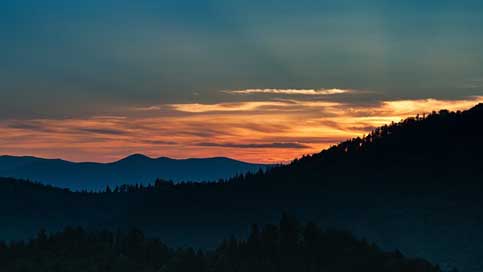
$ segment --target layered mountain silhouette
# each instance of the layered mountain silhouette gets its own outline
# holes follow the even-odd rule
[[[446,269],[457,267],[464,272],[483,271],[483,217],[481,213],[483,206],[483,105],[461,112],[438,111],[423,117],[415,117],[376,129],[366,137],[352,139],[316,154],[298,159],[288,165],[274,167],[263,171],[241,175],[215,183],[191,183],[175,184],[160,179],[149,185],[116,186],[102,193],[78,193],[20,180],[4,179],[0,182],[0,238],[7,239],[30,238],[42,227],[50,231],[60,230],[68,225],[91,228],[126,229],[132,226],[140,227],[149,237],[157,237],[174,246],[186,245],[210,248],[231,234],[246,236],[245,226],[254,222],[263,223],[275,223],[282,210],[295,214],[303,221],[315,219],[324,228],[346,229],[361,237],[377,243],[387,250],[400,249],[404,255],[424,257]]]
[[[31,157],[0,156],[0,176],[33,180],[63,188],[68,188],[74,190],[103,190],[108,186],[112,187],[123,184],[145,184],[152,183],[155,179],[160,178],[176,182],[187,181],[214,181],[227,178],[247,172],[255,172],[268,165],[252,164],[221,157],[215,158],[177,160],[165,157],[157,158],[152,158],[139,154],[134,154],[118,161],[110,163],[76,163],[58,159],[46,159]]]

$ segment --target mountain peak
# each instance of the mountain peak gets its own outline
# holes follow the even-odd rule
[[[136,161],[147,160],[151,160],[153,159],[143,154],[137,153],[134,154],[130,155],[120,160],[121,161]]]

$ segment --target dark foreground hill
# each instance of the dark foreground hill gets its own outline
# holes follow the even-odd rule
[[[284,215],[277,225],[268,225],[260,229],[254,224],[247,239],[232,238],[224,241],[214,250],[207,251],[190,248],[173,250],[157,239],[146,238],[142,231],[134,229],[127,232],[115,231],[87,231],[82,228],[67,227],[61,232],[49,236],[45,231],[40,231],[35,239],[28,242],[0,243],[0,270],[6,272],[47,272],[58,271],[81,272],[91,271],[142,272],[289,272],[297,271],[319,272],[339,272],[360,271],[383,272],[442,272],[439,268],[422,259],[412,259],[404,257],[400,252],[384,252],[373,244],[355,238],[349,233],[341,231],[323,230],[313,222],[302,226],[295,218]]]
[[[110,163],[77,163],[56,159],[46,159],[31,157],[0,156],[0,176],[33,180],[63,188],[68,188],[74,190],[104,190],[108,185],[112,187],[123,184],[145,184],[152,183],[154,179],[161,178],[177,182],[184,181],[213,181],[252,171],[255,172],[267,165],[252,164],[225,158],[187,159],[179,160],[163,157],[154,159],[140,154],[135,154],[118,161]]]
[[[243,227],[253,222],[273,223],[283,209],[297,215],[303,220],[315,219],[325,228],[331,227],[349,230],[359,237],[365,237],[387,250],[398,248],[406,255],[424,257],[446,268],[456,266],[464,272],[483,271],[483,167],[483,104],[467,111],[454,113],[443,111],[421,118],[413,118],[378,129],[366,137],[347,141],[315,155],[302,158],[289,165],[272,168],[265,172],[238,176],[221,183],[200,184],[196,183],[174,184],[160,180],[150,186],[120,186],[104,193],[76,193],[15,180],[3,180],[0,184],[0,234],[5,240],[30,237],[43,227],[50,231],[59,230],[68,225],[110,229],[138,227],[151,237],[159,237],[170,245],[212,247],[230,234],[247,235]]]

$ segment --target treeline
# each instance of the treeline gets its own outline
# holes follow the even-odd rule
[[[196,182],[175,182],[167,180],[157,179],[153,184],[147,185],[140,184],[116,186],[112,188],[108,186],[102,191],[81,191],[81,193],[121,193],[144,192],[167,192],[179,190],[197,191],[242,190],[246,188],[251,191],[267,188],[288,186],[291,191],[293,186],[310,185],[326,185],[334,181],[340,185],[342,180],[351,182],[355,179],[370,182],[375,180],[379,177],[391,177],[393,184],[399,179],[406,183],[408,179],[402,175],[430,175],[424,180],[431,181],[439,177],[441,182],[448,176],[466,174],[475,177],[483,177],[483,171],[480,166],[482,162],[483,146],[483,126],[478,125],[483,118],[483,103],[469,110],[453,112],[443,110],[426,115],[408,118],[400,122],[391,124],[376,128],[366,136],[354,138],[335,145],[328,149],[316,154],[304,156],[287,165],[279,165],[252,173],[240,174],[228,179],[221,179],[216,181]],[[466,179],[466,183],[477,179]]]
[[[478,230],[483,227],[480,215],[483,205],[483,140],[483,126],[479,125],[483,119],[483,104],[462,113],[442,111],[423,117],[413,118],[377,129],[368,136],[347,141],[320,153],[297,160],[290,164],[211,183],[176,183],[159,180],[148,186],[137,185],[108,188],[100,192],[73,192],[30,182],[0,178],[0,239],[17,240],[33,237],[38,229],[57,230],[70,226],[93,227],[112,230],[135,226],[152,236],[158,237],[172,245],[180,246],[186,244],[212,249],[215,243],[228,235],[245,233],[244,226],[254,222],[274,222],[281,210],[287,210],[306,220],[314,218],[328,226],[336,226],[350,230],[390,248],[399,247],[409,253],[413,252],[440,263],[447,261],[447,256],[453,256],[448,265],[471,271],[480,271],[483,250],[480,242],[470,243],[466,241],[483,241],[483,235]]]
[[[196,182],[184,182],[176,184],[170,181],[158,180],[152,185],[147,186],[137,185],[125,185],[114,188],[106,188],[105,192],[168,191],[179,189],[236,190],[247,188],[250,190],[261,190],[275,186],[281,188],[286,185],[291,191],[294,185],[299,187],[303,185],[320,185],[324,186],[331,184],[355,185],[354,180],[364,180],[366,185],[378,179],[377,177],[391,178],[393,184],[400,183],[410,183],[408,177],[425,176],[430,189],[433,189],[435,179],[444,186],[448,176],[459,175],[463,172],[474,178],[464,179],[462,183],[470,183],[479,182],[478,178],[483,177],[483,171],[481,167],[483,150],[483,126],[478,125],[483,119],[483,104],[479,104],[471,109],[464,111],[451,112],[447,110],[443,110],[426,115],[413,117],[376,128],[366,136],[358,137],[342,142],[316,154],[304,156],[287,165],[276,166],[253,173],[240,174],[229,179],[217,180],[216,185]],[[427,184],[420,184],[422,188]]]
[[[480,140],[483,135],[483,127],[478,125],[483,118],[483,103],[468,110],[452,112],[447,110],[434,111],[427,115],[411,117],[397,123],[393,122],[390,124],[375,128],[368,135],[351,139],[341,143],[319,153],[295,160],[291,165],[304,166],[314,163],[326,166],[331,166],[336,162],[342,160],[346,162],[352,158],[358,158],[362,155],[365,159],[378,160],[386,160],[389,156],[400,160],[411,159],[415,162],[425,163],[429,166],[435,162],[421,160],[431,158],[439,161],[443,159],[454,164],[461,161],[450,161],[448,157],[438,157],[438,155],[459,154],[471,155],[483,151],[483,146]],[[463,157],[462,163],[472,162]],[[418,155],[419,159],[414,159],[414,155]],[[472,147],[468,149],[462,148],[463,146]],[[393,159],[386,162],[393,163]]]
[[[399,252],[384,252],[376,246],[365,241],[356,239],[348,232],[332,230],[323,230],[314,223],[301,224],[294,217],[284,214],[278,225],[267,225],[261,228],[254,224],[248,239],[238,239],[233,237],[222,242],[219,247],[211,251],[196,250],[192,248],[171,249],[157,239],[147,238],[141,231],[133,229],[127,232],[117,231],[90,231],[80,228],[66,228],[61,232],[49,235],[44,231],[40,231],[35,239],[25,242],[0,243],[0,271],[7,272],[124,272],[253,272],[300,271],[315,272],[319,271],[330,272],[368,271],[375,272],[440,272],[439,267],[423,260],[406,258]]]

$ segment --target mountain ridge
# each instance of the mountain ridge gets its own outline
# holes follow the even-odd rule
[[[248,163],[224,157],[176,159],[165,157],[152,158],[142,154],[133,154],[116,161],[106,163],[88,162],[76,162],[60,159],[47,159],[30,156],[16,156],[6,155],[0,156],[0,176],[32,180],[59,187],[75,190],[103,190],[108,186],[112,187],[123,184],[148,184],[158,178],[179,182],[186,181],[214,181],[249,172],[254,172],[262,168],[270,167],[270,165]]]
[[[19,181],[0,179],[0,207],[0,216],[6,224],[0,225],[0,237],[27,239],[40,229],[57,230],[67,225],[108,228],[112,230],[136,225],[150,236],[161,238],[171,245],[179,246],[188,245],[208,248],[227,235],[246,235],[241,227],[255,222],[274,223],[281,211],[288,211],[303,220],[315,220],[324,227],[348,230],[360,238],[366,238],[390,250],[398,247],[406,256],[421,256],[446,268],[457,267],[463,272],[483,272],[483,218],[480,213],[483,208],[483,126],[483,106],[479,105],[466,111],[460,112],[438,111],[423,117],[415,117],[376,129],[366,137],[351,139],[316,154],[298,159],[290,164],[270,168],[265,171],[241,175],[214,183],[172,183],[159,180],[148,186],[120,186],[96,193],[75,193]]]
[[[73,161],[65,159],[59,158],[46,158],[38,156],[22,155],[10,155],[8,154],[0,155],[0,158],[25,159],[41,160],[60,161],[77,164],[85,163],[104,164],[112,164],[128,159],[144,158],[146,159],[153,160],[166,159],[176,161],[199,160],[204,160],[221,159],[230,161],[234,161],[243,163],[259,165],[270,165],[272,164],[256,163],[248,162],[227,157],[221,156],[208,157],[204,157],[196,158],[198,157],[178,158],[173,158],[165,156],[156,157],[152,157],[141,153],[134,153],[113,161],[106,162],[84,161]]]

